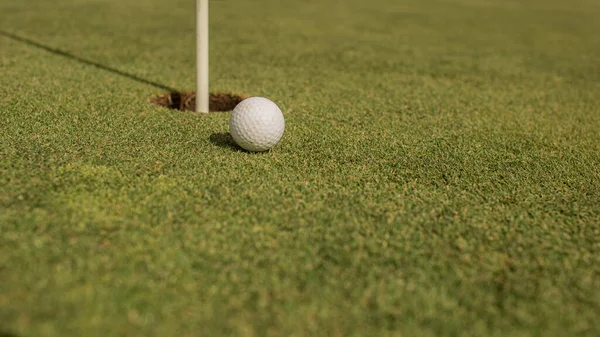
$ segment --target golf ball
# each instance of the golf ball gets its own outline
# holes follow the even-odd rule
[[[268,150],[277,144],[280,140],[284,132],[285,123],[283,114],[277,105],[269,99],[261,97],[253,97],[245,99],[234,108],[229,122],[230,132],[235,142],[241,147],[249,151],[258,152]]]

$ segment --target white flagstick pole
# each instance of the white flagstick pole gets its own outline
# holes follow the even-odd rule
[[[196,112],[205,113],[209,113],[209,29],[209,17],[208,4],[209,0],[196,0],[196,57],[197,61],[196,72]]]

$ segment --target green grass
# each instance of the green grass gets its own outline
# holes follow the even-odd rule
[[[0,286],[0,335],[37,336],[600,336],[600,20],[600,3],[594,0],[429,0],[211,1],[211,89],[270,98],[280,105],[287,120],[283,142],[268,153],[253,154],[237,150],[227,137],[229,112],[203,116],[155,107],[148,100],[165,90],[121,74],[117,71],[180,90],[194,89],[194,0],[122,0],[0,1]],[[111,72],[8,36],[15,35],[116,71]]]

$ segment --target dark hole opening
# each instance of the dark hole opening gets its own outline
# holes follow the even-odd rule
[[[183,111],[195,111],[195,99],[196,95],[195,92],[171,92],[166,94],[160,95],[151,99],[152,103],[171,109]],[[209,108],[210,112],[215,112],[230,111],[234,109],[236,105],[246,98],[246,97],[239,95],[227,93],[211,93],[209,97]]]

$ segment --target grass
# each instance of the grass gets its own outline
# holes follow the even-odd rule
[[[600,5],[594,0],[434,0],[212,1],[211,6],[211,86],[214,91],[269,97],[280,105],[287,119],[283,142],[266,154],[241,152],[227,136],[229,112],[202,116],[153,106],[148,100],[166,91],[194,89],[194,1],[122,0],[31,0],[24,2],[0,1],[0,335],[37,336],[595,336],[600,334],[600,67]]]

